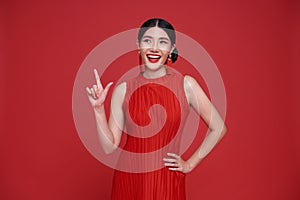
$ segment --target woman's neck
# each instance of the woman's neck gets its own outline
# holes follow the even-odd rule
[[[160,68],[161,69],[155,70],[147,69],[147,67],[145,67],[145,72],[144,70],[143,75],[145,78],[152,79],[159,78],[165,75],[166,75],[167,72],[167,68],[164,66]]]

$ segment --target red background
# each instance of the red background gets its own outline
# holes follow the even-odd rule
[[[75,129],[72,114],[72,91],[76,73],[87,54],[102,41],[116,33],[140,26],[142,22],[151,17],[161,17],[171,22],[177,30],[194,38],[207,50],[217,65],[225,83],[228,104],[226,121],[228,132],[225,138],[218,146],[194,171],[187,175],[186,189],[188,199],[193,200],[203,199],[208,200],[227,199],[242,200],[293,200],[300,199],[299,126],[295,118],[298,111],[299,93],[296,93],[299,75],[299,30],[300,9],[299,1],[231,1],[130,1],[60,1],[1,1],[0,8],[1,23],[0,42],[1,53],[0,62],[1,113],[0,166],[0,199],[11,200],[59,199],[63,200],[102,199],[109,199],[113,171],[90,155],[81,142]],[[198,146],[202,136],[198,136],[189,151]]]

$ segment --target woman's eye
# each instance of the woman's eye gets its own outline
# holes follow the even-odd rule
[[[151,39],[144,39],[143,42],[148,43],[152,42],[149,40]]]
[[[168,42],[163,40],[159,42],[162,44],[168,44]]]

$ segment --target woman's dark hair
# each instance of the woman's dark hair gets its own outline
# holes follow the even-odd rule
[[[143,23],[139,30],[138,35],[138,42],[140,43],[141,40],[144,34],[149,28],[156,27],[156,26],[163,29],[166,32],[170,39],[172,45],[175,44],[176,38],[175,30],[173,26],[170,23],[163,19],[157,18],[152,18]],[[178,51],[175,47],[173,51],[171,54],[172,63],[174,63],[177,59],[178,55]]]

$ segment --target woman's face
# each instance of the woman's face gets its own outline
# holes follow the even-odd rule
[[[163,66],[168,56],[173,50],[175,46],[176,45],[172,45],[170,39],[167,34],[164,30],[158,27],[152,27],[147,30],[144,34],[139,44],[140,52],[142,59],[146,66],[147,67],[152,70],[156,70]]]

